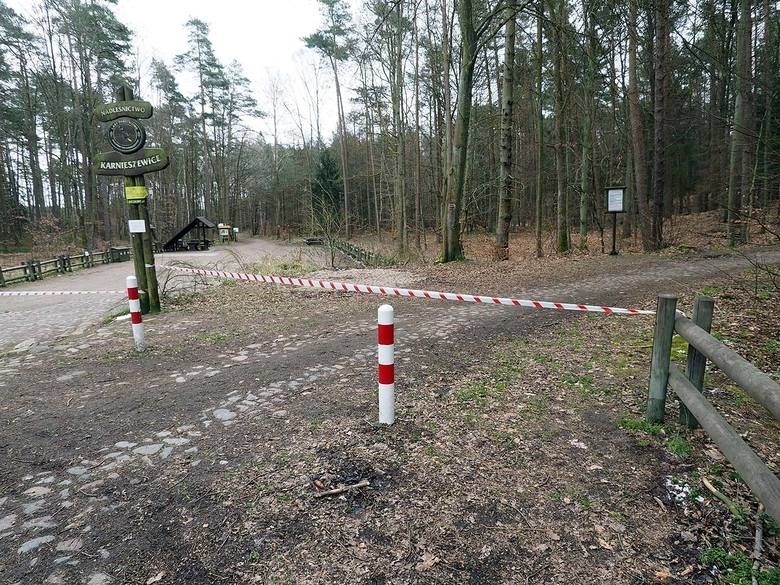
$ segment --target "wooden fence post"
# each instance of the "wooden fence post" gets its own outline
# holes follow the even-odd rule
[[[4,276],[3,271],[1,265],[0,268],[0,287],[5,287],[6,285]]]
[[[686,365],[686,375],[691,384],[702,393],[706,367],[706,357],[696,349],[693,344],[689,344]],[[692,321],[705,331],[710,332],[714,308],[714,299],[708,296],[698,296],[695,301],[693,312]],[[680,401],[679,423],[687,425],[691,429],[699,427],[698,421],[685,405]]]
[[[672,341],[676,312],[677,296],[668,295],[659,295],[657,304],[655,332],[653,345],[646,420],[651,423],[663,423],[668,380]]]

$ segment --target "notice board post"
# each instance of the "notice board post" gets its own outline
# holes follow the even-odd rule
[[[625,213],[625,194],[626,188],[622,186],[615,186],[606,188],[606,202],[607,212],[611,214],[613,218],[612,223],[612,248],[610,252],[612,256],[619,255],[616,246],[617,222],[617,213]]]

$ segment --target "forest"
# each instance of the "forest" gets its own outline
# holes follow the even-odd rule
[[[324,234],[349,240],[359,234],[379,234],[391,241],[400,258],[414,252],[427,232],[436,232],[441,262],[463,258],[462,233],[480,229],[494,238],[496,259],[509,257],[510,234],[520,229],[536,235],[536,249],[510,252],[543,255],[542,234],[554,234],[554,253],[585,247],[588,231],[605,229],[605,187],[626,186],[628,211],[621,218],[621,236],[638,238],[645,251],[664,247],[664,223],[677,214],[718,210],[730,246],[750,241],[752,230],[776,229],[780,207],[780,22],[777,2],[766,0],[361,0],[318,0],[322,25],[301,40],[317,65],[300,73],[307,91],[294,96],[280,79],[263,80],[267,91],[256,93],[238,62],[221,63],[207,23],[193,18],[186,23],[187,44],[172,62],[151,61],[142,72],[133,45],[133,33],[115,16],[115,0],[34,0],[28,13],[21,15],[0,1],[0,251],[25,250],[42,234],[85,249],[127,240],[127,208],[120,180],[94,175],[94,156],[106,147],[103,131],[92,115],[97,105],[114,101],[115,87],[124,82],[156,108],[147,128],[150,143],[167,149],[172,163],[166,170],[147,176],[152,222],[161,240],[197,214],[240,227],[247,234],[277,236]],[[322,130],[321,110],[324,103],[336,104],[337,124],[332,137]],[[263,116],[272,126],[272,133],[253,132],[250,121]],[[294,140],[278,131],[283,122],[297,129]],[[183,90],[181,75],[195,79],[193,91]]]

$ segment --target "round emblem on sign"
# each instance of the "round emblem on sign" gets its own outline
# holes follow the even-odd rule
[[[144,128],[133,119],[125,118],[120,118],[111,124],[108,133],[108,140],[111,146],[117,151],[124,154],[131,154],[141,149],[144,145],[146,137]]]

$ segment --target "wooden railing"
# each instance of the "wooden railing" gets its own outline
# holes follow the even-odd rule
[[[778,420],[780,420],[780,384],[709,334],[715,302],[711,297],[701,296],[696,299],[692,319],[687,318],[676,310],[677,298],[671,295],[661,295],[658,300],[647,409],[647,421],[653,423],[663,423],[667,389],[669,385],[680,400],[680,422],[691,428],[702,427],[764,505],[768,514],[780,521],[780,479],[755,453],[702,393],[706,363],[709,359]],[[685,375],[671,362],[672,339],[675,331],[689,343]]]
[[[394,259],[386,257],[380,254],[366,250],[352,243],[339,240],[331,240],[332,246],[349,257],[367,266],[389,266],[396,263]]]
[[[74,255],[61,255],[53,259],[42,261],[32,260],[16,266],[5,268],[0,267],[0,287],[20,282],[29,282],[43,279],[46,275],[57,274],[63,274],[74,270],[90,268],[98,265],[129,260],[131,253],[131,249],[127,247],[113,247],[104,251]]]

